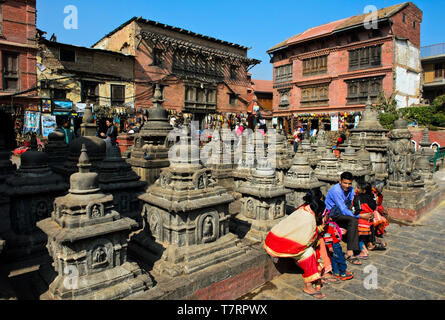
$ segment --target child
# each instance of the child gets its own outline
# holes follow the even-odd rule
[[[356,195],[353,201],[353,206],[355,215],[360,215],[360,218],[358,220],[358,228],[360,249],[362,250],[359,257],[362,259],[367,259],[369,253],[367,247],[373,248],[372,239],[372,228],[373,224],[374,212],[377,208],[377,204],[373,195],[371,185],[363,180],[358,182],[356,190]]]
[[[385,229],[389,224],[387,217],[387,213],[382,205],[383,201],[382,188],[383,190],[383,183],[376,183],[372,188],[372,192],[374,196],[377,203],[377,209],[375,213],[373,226],[372,227],[373,234],[372,235],[372,239],[373,245],[368,249],[373,250],[386,250],[387,243],[383,242],[377,242],[374,236],[381,237],[386,233]]]
[[[355,276],[351,272],[347,271],[347,266],[345,257],[340,243],[342,239],[342,232],[336,223],[331,220],[327,214],[324,218],[325,226],[323,234],[323,238],[326,246],[331,256],[332,271],[334,276],[339,279],[343,281],[350,280]]]

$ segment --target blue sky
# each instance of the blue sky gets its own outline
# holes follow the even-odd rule
[[[266,51],[282,41],[311,27],[362,13],[367,5],[374,5],[378,8],[394,5],[405,1],[381,0],[316,0],[312,1],[294,0],[269,1],[261,0],[252,1],[232,0],[215,1],[210,0],[62,0],[37,0],[37,27],[47,32],[48,39],[54,32],[59,42],[88,47],[117,27],[134,16],[139,16],[156,21],[252,48],[248,53],[249,57],[261,60],[261,64],[252,69],[253,78],[272,80],[272,66]],[[445,42],[444,25],[445,0],[418,0],[414,2],[424,13],[421,29],[421,38],[422,46]],[[64,21],[68,14],[64,13],[64,8],[69,5],[75,5],[78,10],[78,30],[68,30],[64,28]]]

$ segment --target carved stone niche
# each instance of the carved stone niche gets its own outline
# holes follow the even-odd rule
[[[208,243],[216,241],[219,237],[219,216],[218,212],[214,211],[210,211],[207,213],[205,213],[199,216],[197,223],[196,234],[197,244],[201,244]]]
[[[92,203],[87,206],[87,210],[88,218],[93,219],[95,219],[103,217],[105,214],[105,208],[103,203]]]
[[[143,230],[146,230],[149,234],[160,242],[164,242],[163,231],[163,223],[162,216],[158,209],[147,204],[144,204],[142,212]]]
[[[99,238],[90,244],[87,250],[87,270],[89,270],[89,273],[93,273],[101,271],[109,266],[114,266],[114,251],[113,244],[108,240],[103,238]]]

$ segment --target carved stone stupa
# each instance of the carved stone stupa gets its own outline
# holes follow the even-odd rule
[[[162,106],[163,101],[160,86],[156,84],[156,87],[153,98],[153,107],[149,109],[148,119],[142,127],[139,133],[135,135],[134,142],[131,152],[131,158],[127,160],[135,172],[140,176],[142,181],[146,182],[150,186],[160,177],[161,169],[169,166],[168,154],[170,143],[167,138],[173,128],[170,124],[167,111]]]
[[[11,229],[9,233],[5,238],[8,242],[8,256],[12,257],[23,258],[34,253],[39,253],[44,251],[46,240],[46,236],[37,228],[36,223],[50,216],[54,199],[66,193],[68,186],[62,177],[52,171],[48,165],[48,157],[46,153],[37,151],[37,139],[33,134],[30,149],[21,156],[21,163],[20,167],[15,174],[6,180],[7,193],[10,198],[10,207],[9,211],[10,215]]]
[[[240,183],[236,191],[242,194],[241,205],[241,212],[232,219],[235,227],[238,234],[245,234],[245,237],[254,241],[263,241],[273,226],[284,218],[286,211],[286,194],[290,192],[279,180],[274,169],[272,169],[265,158],[259,161],[253,174],[247,180]]]
[[[353,187],[356,188],[355,182],[358,180],[363,178],[365,181],[371,183],[373,176],[372,171],[362,165],[362,162],[359,156],[351,145],[351,140],[349,140],[348,145],[344,152],[342,153],[339,161],[340,163],[340,173],[349,172],[353,174],[354,180]]]
[[[127,241],[129,234],[137,225],[135,221],[127,217],[122,218],[118,212],[114,210],[112,195],[107,195],[101,192],[98,182],[98,174],[90,171],[91,165],[89,161],[85,145],[83,145],[78,165],[80,171],[70,176],[70,187],[69,194],[54,201],[54,210],[51,217],[37,224],[48,236],[47,248],[54,261],[53,267],[58,275],[49,286],[49,297],[58,300],[109,300],[120,299],[143,291],[152,286],[152,282],[149,276],[140,269],[138,265],[127,261]],[[67,287],[66,275],[67,271],[76,275],[76,279],[72,279]],[[43,278],[47,281],[48,275],[42,274]]]
[[[308,157],[307,153],[304,153],[300,147],[294,158],[292,166],[287,173],[284,178],[284,186],[288,189],[294,191],[286,195],[286,203],[289,208],[293,210],[297,208],[304,203],[303,198],[309,190],[322,187],[325,183],[320,182],[315,175],[314,171],[309,164]]]
[[[315,170],[315,174],[319,181],[326,184],[322,186],[321,190],[323,194],[327,194],[331,187],[338,183],[341,173],[341,169],[340,164],[337,158],[329,145],[325,145],[325,151],[321,160],[319,161]]]
[[[69,144],[69,153],[68,158],[64,165],[64,174],[67,181],[69,181],[71,175],[77,172],[77,162],[81,153],[82,145],[85,144],[91,164],[91,171],[95,172],[99,172],[99,164],[105,159],[107,150],[105,141],[97,136],[97,131],[92,112],[92,108],[89,104],[85,110],[81,126],[81,130],[82,136],[75,139]]]
[[[49,159],[48,163],[52,170],[56,173],[63,175],[65,171],[64,168],[64,164],[68,157],[69,151],[69,147],[65,141],[65,135],[61,132],[55,131],[50,133],[48,137],[48,142],[43,151],[47,154]]]
[[[235,199],[225,188],[218,186],[211,177],[209,169],[202,166],[199,159],[199,147],[190,143],[190,132],[188,132],[188,139],[172,147],[171,153],[176,155],[170,159],[171,164],[169,168],[163,169],[160,178],[140,197],[144,202],[143,215],[144,227],[142,232],[133,237],[131,245],[131,252],[149,265],[153,265],[153,269],[156,273],[171,276],[177,276],[183,274],[189,274],[238,256],[241,252],[237,245],[239,241],[235,235],[229,233],[229,204]]]
[[[356,151],[361,148],[362,141],[364,141],[366,150],[370,153],[373,171],[376,175],[376,179],[380,180],[384,180],[388,177],[387,166],[387,152],[389,144],[389,140],[387,136],[388,130],[384,129],[380,123],[378,113],[377,111],[372,110],[372,104],[369,97],[365,108],[360,121],[356,128],[350,130],[350,138],[352,146]]]
[[[388,152],[388,170],[389,174],[387,184],[384,190],[384,206],[388,208],[389,214],[396,218],[412,220],[416,220],[420,214],[419,209],[426,205],[425,192],[423,188],[425,184],[417,170],[415,170],[415,154],[414,147],[411,142],[412,136],[407,126],[407,121],[402,119],[399,114],[399,119],[394,122],[394,129],[390,132],[389,137],[391,140]]]
[[[104,161],[99,166],[99,184],[102,191],[113,195],[115,210],[119,212],[122,215],[130,218],[136,221],[142,226],[141,216],[142,204],[138,197],[145,192],[146,182],[140,181],[140,177],[134,172],[129,164],[121,156],[120,148],[116,145],[110,147],[109,153]]]
[[[288,146],[287,140],[282,131],[282,129],[277,130],[269,128],[266,137],[265,142],[267,146],[267,150],[268,158],[271,159],[273,154],[275,155],[273,161],[275,161],[275,167],[276,167],[279,180],[282,184],[285,174],[292,164],[292,155],[290,150]]]

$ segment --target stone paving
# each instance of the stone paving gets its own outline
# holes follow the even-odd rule
[[[324,285],[322,291],[328,296],[323,300],[445,300],[445,200],[439,206],[424,216],[414,225],[402,225],[393,223],[387,228],[388,234],[383,238],[388,244],[388,249],[384,251],[376,251],[370,252],[369,260],[362,260],[362,266],[355,266],[348,263],[348,268],[356,275],[352,280]],[[240,300],[317,300],[302,293],[303,282],[300,270],[295,266],[295,272],[287,272],[240,298]],[[371,265],[377,268],[377,285],[375,289],[366,289],[364,285],[373,283],[369,280]],[[442,170],[436,177],[442,185],[445,180],[445,175]]]

